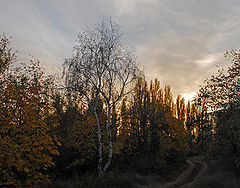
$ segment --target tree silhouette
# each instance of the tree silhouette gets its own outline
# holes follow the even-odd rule
[[[137,69],[134,56],[129,50],[126,45],[123,44],[121,40],[121,34],[119,31],[119,26],[110,20],[106,21],[103,21],[97,24],[95,30],[87,30],[78,35],[78,43],[74,48],[74,53],[73,57],[68,59],[65,61],[66,71],[66,85],[69,90],[79,93],[83,104],[88,104],[95,118],[97,129],[96,131],[93,125],[89,124],[97,135],[98,139],[98,148],[99,154],[98,169],[99,175],[104,175],[110,165],[113,151],[112,144],[112,129],[111,125],[112,111],[121,98],[131,90],[130,84],[136,79]],[[99,103],[99,99],[103,100],[107,114],[105,127],[107,132],[108,137],[109,153],[105,164],[103,167],[102,142],[102,129],[100,125],[97,109]]]

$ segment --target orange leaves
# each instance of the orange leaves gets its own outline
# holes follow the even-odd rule
[[[52,128],[57,125],[56,121],[47,122],[51,106],[46,103],[47,96],[43,96],[42,92],[47,90],[44,85],[44,78],[41,72],[34,65],[30,67],[26,67],[23,73],[19,68],[12,72],[6,72],[6,79],[0,79],[0,181],[5,185],[11,185],[15,187],[29,186],[36,185],[36,183],[46,183],[50,181],[48,176],[44,170],[54,165],[51,155],[59,155],[58,148],[61,144],[56,136],[51,136],[50,132]]]
[[[59,155],[59,154],[58,150],[54,149],[50,150],[50,153],[53,155]]]
[[[31,171],[26,167],[24,167],[24,172],[29,173]]]
[[[57,145],[60,146],[63,144],[61,143],[59,138],[55,135],[53,137]]]

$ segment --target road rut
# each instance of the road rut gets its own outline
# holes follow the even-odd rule
[[[189,163],[189,167],[173,182],[161,183],[156,183],[146,186],[149,188],[190,188],[195,187],[196,183],[204,176],[207,170],[208,165],[204,162],[199,160],[188,159],[190,160],[187,160],[187,163]]]

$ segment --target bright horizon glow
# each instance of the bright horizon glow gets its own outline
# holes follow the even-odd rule
[[[191,92],[193,93],[185,93],[181,96],[185,99],[185,103],[187,103],[189,100],[191,102],[193,100],[194,96],[196,96],[197,93],[195,92]]]

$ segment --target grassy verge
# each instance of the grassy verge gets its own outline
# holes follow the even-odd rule
[[[57,180],[53,181],[51,185],[44,185],[40,187],[43,188],[135,188],[158,182],[163,182],[175,180],[175,179],[189,166],[185,165],[184,166],[169,170],[166,174],[159,175],[159,174],[152,173],[146,174],[142,174],[138,173],[134,170],[121,171],[117,169],[115,169],[107,173],[105,176],[101,177],[91,174],[86,174],[83,176],[74,179],[64,180]]]
[[[163,174],[164,178],[164,179],[166,182],[170,182],[176,180],[176,178],[180,176],[183,172],[189,168],[189,164],[187,163],[186,163],[181,166],[179,166],[175,168],[170,169],[168,172],[168,173]]]
[[[196,184],[196,187],[201,188],[239,188],[240,186],[240,180],[233,176],[227,172],[221,171],[223,172],[218,172],[211,174],[209,174],[202,178],[202,180]]]
[[[149,179],[133,171],[125,172],[114,171],[107,173],[105,176],[101,177],[91,174],[87,174],[77,179],[73,179],[65,181],[59,180],[54,181],[51,185],[46,185],[41,187],[44,188],[93,188],[124,188],[137,187],[140,185],[145,185],[148,183]]]
[[[188,176],[184,183],[189,183],[194,181],[194,179],[198,173],[201,168],[201,164],[197,162],[193,162],[195,163],[195,166],[191,174],[189,175],[191,176]]]
[[[207,173],[198,183],[197,181],[196,187],[201,188],[239,188],[240,186],[240,180],[236,175],[233,170],[233,164],[230,159],[226,158],[218,158],[217,160],[213,160],[209,159],[210,160],[206,161],[208,164],[208,168]]]

